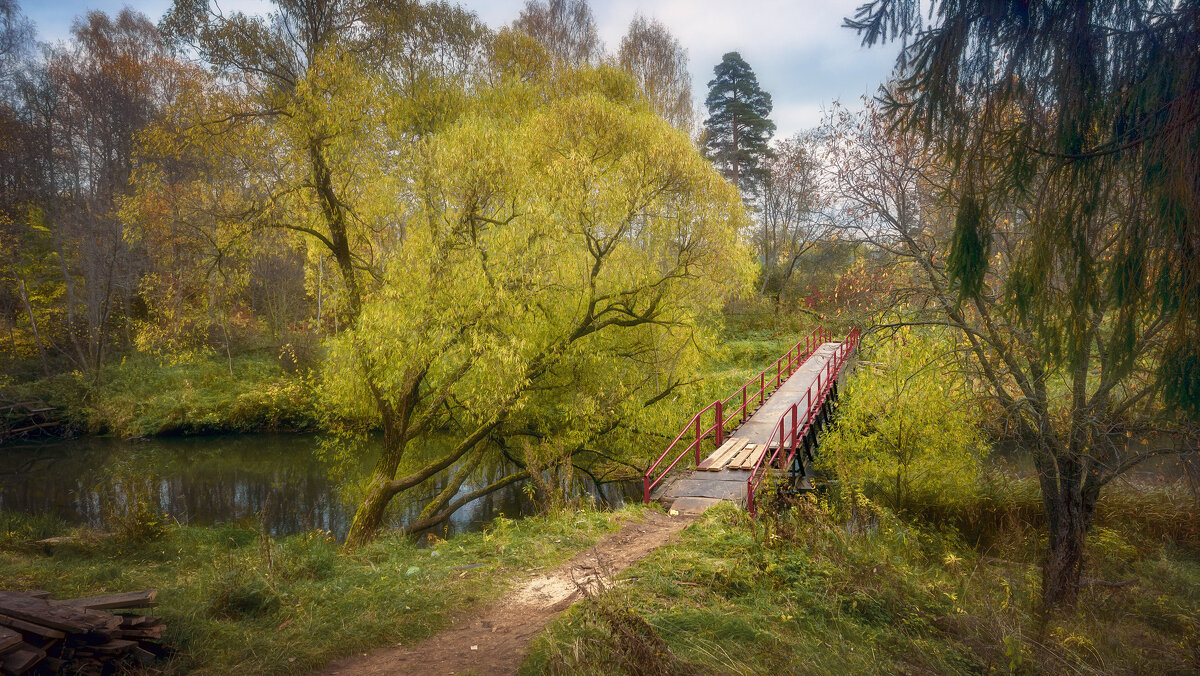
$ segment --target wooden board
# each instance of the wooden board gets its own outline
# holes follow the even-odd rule
[[[0,614],[70,633],[89,633],[99,630],[112,630],[118,627],[121,620],[115,615],[32,598],[16,592],[0,591]]]
[[[724,457],[719,460],[717,464],[710,468],[710,471],[720,471],[728,464],[737,453],[742,452],[749,443],[749,439],[738,438],[736,443]]]
[[[730,460],[734,455],[742,450],[749,441],[743,438],[734,438],[724,444],[716,452],[697,467],[697,469],[709,471],[720,471]]]
[[[0,667],[5,673],[22,674],[29,670],[45,657],[45,652],[27,644],[23,644],[20,648],[5,655],[0,660]]]
[[[21,634],[10,629],[0,627],[0,655],[15,648],[23,642],[23,638]]]
[[[60,639],[65,638],[66,634],[58,630],[3,615],[0,615],[0,627],[6,627],[27,634],[31,634],[48,639]]]
[[[153,601],[157,595],[157,588],[148,590],[95,596],[61,601],[59,603],[87,609],[98,610],[118,609],[151,607],[155,605]]]
[[[132,659],[146,664],[167,651],[158,643],[165,628],[160,617],[134,615],[131,611],[120,615],[96,609],[151,605],[156,594],[155,589],[121,594],[110,594],[71,600],[52,600],[18,592],[0,591],[0,676],[31,673],[95,673],[124,672]]]
[[[739,465],[735,467],[731,464],[731,468],[747,470],[753,469],[765,453],[768,448],[764,445],[759,445],[755,450],[750,453],[741,461]]]
[[[721,446],[697,465],[697,470],[706,470],[722,456],[734,444],[734,439],[730,439]]]
[[[759,445],[755,444],[748,444],[739,453],[732,457],[728,466],[729,469],[742,469],[741,465],[744,463],[745,459],[751,455]]]

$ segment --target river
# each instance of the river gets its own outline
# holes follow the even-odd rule
[[[68,522],[107,531],[110,519],[132,501],[139,499],[184,525],[210,525],[233,522],[265,527],[272,535],[281,536],[314,530],[329,531],[340,540],[345,534],[354,509],[343,500],[339,482],[330,477],[340,473],[351,482],[366,475],[373,459],[368,457],[350,467],[336,466],[322,457],[320,438],[310,435],[268,434],[166,438],[132,441],[95,437],[0,447],[0,510],[55,515]],[[536,512],[536,503],[516,484],[467,505],[454,514],[439,535],[477,529],[499,516],[518,517]],[[640,498],[640,486],[628,482],[605,484],[601,490],[579,477],[568,487],[574,494],[594,497],[598,504],[621,505],[625,500]],[[420,499],[395,504],[388,517],[389,526],[399,526],[415,518],[422,507]],[[501,461],[481,468],[482,481],[492,481],[512,470]],[[428,488],[427,497],[440,489],[445,476]],[[466,493],[480,486],[467,483],[460,491]],[[447,439],[431,441],[433,445],[451,442]]]

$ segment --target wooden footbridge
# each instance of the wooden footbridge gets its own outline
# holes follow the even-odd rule
[[[681,511],[700,511],[720,501],[731,501],[745,506],[753,515],[756,511],[756,500],[767,476],[784,475],[795,487],[807,487],[817,434],[830,415],[847,363],[857,347],[860,332],[853,328],[842,341],[834,341],[830,332],[820,327],[726,399],[712,402],[695,415],[643,476],[644,501],[660,500]],[[703,461],[702,446],[714,449]]]

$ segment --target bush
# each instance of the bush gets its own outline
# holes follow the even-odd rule
[[[906,329],[862,348],[863,367],[850,378],[835,423],[823,440],[822,454],[840,478],[877,496],[894,509],[901,511],[916,508],[923,497],[934,503],[970,497],[977,489],[986,447],[972,412],[971,395],[965,380],[957,375],[953,363],[953,344],[935,332]]]

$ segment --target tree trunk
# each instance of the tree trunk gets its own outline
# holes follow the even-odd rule
[[[1048,608],[1060,606],[1070,607],[1076,602],[1083,569],[1087,530],[1090,522],[1090,515],[1086,513],[1086,505],[1076,491],[1063,490],[1053,504],[1047,501],[1047,512],[1049,517],[1049,538],[1046,559],[1043,569],[1043,603]]]
[[[31,331],[43,366],[44,374],[48,377],[51,375],[45,349],[40,334],[33,308],[29,300],[26,285],[24,279],[18,278],[18,288],[19,296],[23,304],[31,324]]]
[[[344,545],[346,551],[353,550],[374,540],[382,523],[386,509],[394,493],[390,487],[391,480],[377,473],[372,479],[366,495],[356,511]]]

